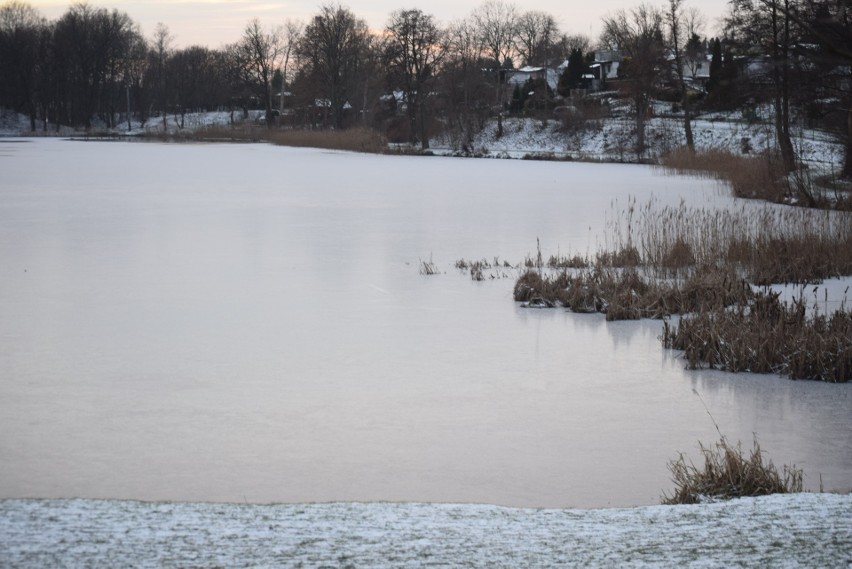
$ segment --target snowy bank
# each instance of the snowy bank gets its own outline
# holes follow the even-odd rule
[[[499,158],[521,158],[525,156],[548,155],[559,158],[612,162],[631,162],[637,160],[633,149],[635,142],[635,123],[631,118],[615,117],[601,120],[598,128],[565,133],[558,121],[514,117],[503,120],[503,135],[498,139],[496,121],[489,122],[473,141],[473,154]],[[693,131],[696,150],[725,149],[738,155],[746,142],[754,154],[774,147],[774,131],[770,123],[748,123],[729,115],[725,121],[716,116],[709,115],[693,119]],[[820,131],[799,128],[793,142],[800,159],[811,166],[829,171],[843,164],[843,147],[828,134]],[[646,135],[647,151],[645,157],[652,160],[686,144],[681,117],[653,117],[648,120]],[[453,154],[448,141],[436,138],[432,144],[434,153]]]
[[[530,510],[481,505],[354,503],[287,505],[258,505],[80,500],[0,500],[0,567],[200,567],[293,566],[386,567],[440,565],[487,567],[667,567],[683,565],[694,567],[848,567],[852,557],[852,495],[822,494],[775,495],[699,506],[654,506],[626,509],[570,510]]]

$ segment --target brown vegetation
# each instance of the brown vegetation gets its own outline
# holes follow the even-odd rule
[[[676,277],[692,271],[696,267],[729,267],[736,270],[754,284],[817,282],[825,278],[852,274],[852,215],[848,212],[839,212],[747,204],[738,209],[705,209],[688,207],[684,204],[659,208],[651,201],[637,210],[634,204],[629,205],[628,212],[619,214],[609,228],[614,248],[619,252],[610,262],[616,266],[643,266],[659,277]],[[636,255],[624,253],[636,248]],[[598,255],[606,261],[608,253]]]
[[[731,371],[774,372],[794,378],[841,382],[852,381],[852,313],[844,305],[831,315],[809,314],[802,299],[791,305],[783,304],[775,293],[754,293],[755,286],[777,283],[814,283],[828,277],[852,275],[852,213],[797,208],[749,207],[734,211],[693,209],[685,206],[657,208],[652,202],[638,210],[633,203],[609,225],[614,252],[600,252],[592,260],[575,257],[551,257],[546,270],[540,258],[526,260],[527,271],[515,282],[514,299],[535,306],[563,306],[575,312],[605,312],[607,320],[662,318],[682,313],[679,325],[665,324],[662,340],[665,347],[682,350],[692,369],[704,365]]]
[[[779,156],[769,153],[741,155],[726,149],[712,149],[694,153],[686,148],[678,148],[661,159],[661,166],[680,174],[697,174],[728,182],[735,197],[764,200],[775,203],[784,203],[824,209],[852,210],[852,195],[828,178],[812,179],[807,169],[801,168],[788,175]]]
[[[680,321],[679,326],[665,323],[662,338],[664,347],[683,351],[691,369],[707,366],[733,372],[778,373],[797,379],[812,379],[830,382],[846,382],[852,380],[852,313],[842,310],[829,315],[816,314],[808,317],[804,302],[800,299],[789,305],[778,300],[778,295],[773,293],[760,293],[747,303],[738,303],[732,308],[719,307],[699,311]]]
[[[261,126],[250,126],[242,125],[237,127],[223,127],[219,126],[209,127],[193,132],[170,135],[170,139],[195,141],[256,142],[269,142],[277,145],[342,150],[370,153],[389,153],[387,141],[376,131],[365,128],[354,128],[342,130],[325,130],[271,129]]]
[[[783,493],[801,492],[803,488],[803,470],[784,465],[782,475],[771,461],[764,462],[763,453],[756,439],[750,454],[744,455],[740,444],[733,446],[724,437],[711,448],[699,443],[704,460],[703,469],[687,461],[683,454],[669,464],[676,490],[670,495],[663,495],[662,504],[694,504],[709,501]]]

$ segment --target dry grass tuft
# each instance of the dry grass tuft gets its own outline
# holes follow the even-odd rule
[[[436,264],[433,261],[431,255],[429,261],[420,260],[419,265],[419,272],[421,275],[430,276],[440,274],[440,271]]]
[[[561,272],[554,277],[544,276],[539,271],[527,270],[517,279],[513,293],[515,301],[526,302],[536,305],[543,305],[554,306],[558,303],[568,305],[568,294],[567,289],[571,281],[566,272]]]
[[[772,461],[764,462],[763,453],[755,437],[752,451],[745,456],[740,444],[733,446],[724,437],[711,448],[699,443],[704,460],[704,467],[700,468],[687,461],[683,454],[669,464],[675,489],[671,495],[663,494],[662,504],[694,504],[703,502],[773,494],[801,492],[803,488],[803,471],[794,467],[783,466],[783,474],[779,473]]]
[[[493,263],[484,258],[480,260],[473,261],[462,259],[456,261],[455,267],[462,271],[469,271],[470,276],[473,281],[481,281],[486,280],[486,274],[489,279],[495,279],[508,278],[509,276],[505,269],[512,269],[513,267],[507,262],[500,262],[499,258],[495,257]]]

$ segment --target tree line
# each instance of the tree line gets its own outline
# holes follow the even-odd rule
[[[126,121],[182,121],[186,112],[227,110],[234,114],[261,108],[268,126],[343,128],[358,124],[384,131],[389,137],[427,146],[430,134],[438,127],[463,148],[486,122],[496,116],[500,130],[504,113],[538,112],[551,114],[587,83],[595,62],[594,49],[609,49],[621,56],[617,79],[606,86],[631,103],[638,156],[645,150],[645,128],[653,100],[670,100],[682,118],[686,144],[693,149],[692,121],[700,111],[740,109],[745,113],[766,104],[771,108],[778,149],[788,171],[796,167],[793,125],[803,123],[832,130],[847,144],[845,175],[852,175],[852,111],[852,9],[846,0],[731,0],[722,35],[714,38],[704,36],[701,13],[678,0],[620,10],[605,19],[599,39],[562,33],[552,13],[523,9],[502,0],[486,0],[467,17],[444,26],[420,9],[401,9],[390,14],[383,30],[371,31],[364,20],[342,5],[326,4],[306,23],[290,20],[274,26],[250,20],[238,41],[220,48],[197,46],[176,49],[168,28],[160,23],[148,39],[128,14],[83,3],[71,5],[59,19],[50,22],[29,4],[16,0],[0,5],[0,107],[28,115],[32,131],[61,125],[89,128],[96,119],[111,129]],[[506,84],[512,70],[524,66],[554,69],[564,62],[556,90],[541,77],[511,91]],[[709,60],[709,76],[697,83],[697,70]]]

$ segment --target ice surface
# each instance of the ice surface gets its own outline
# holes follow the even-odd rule
[[[718,437],[693,389],[698,389],[726,436],[749,444],[754,432],[775,464],[794,463],[806,470],[808,487],[848,488],[852,466],[852,439],[849,435],[850,386],[794,382],[775,377],[684,371],[684,362],[660,349],[658,321],[606,323],[601,316],[525,310],[511,301],[512,278],[474,282],[453,268],[455,260],[499,257],[517,263],[541,242],[544,254],[593,251],[602,244],[607,215],[630,199],[724,207],[731,202],[712,182],[663,175],[641,166],[375,156],[258,145],[119,143],[38,140],[16,143],[0,141],[0,488],[0,497],[87,498],[241,502],[392,501],[493,503],[512,506],[585,507],[653,504],[670,484],[666,461]],[[419,275],[418,263],[431,257],[443,273],[430,277]]]

